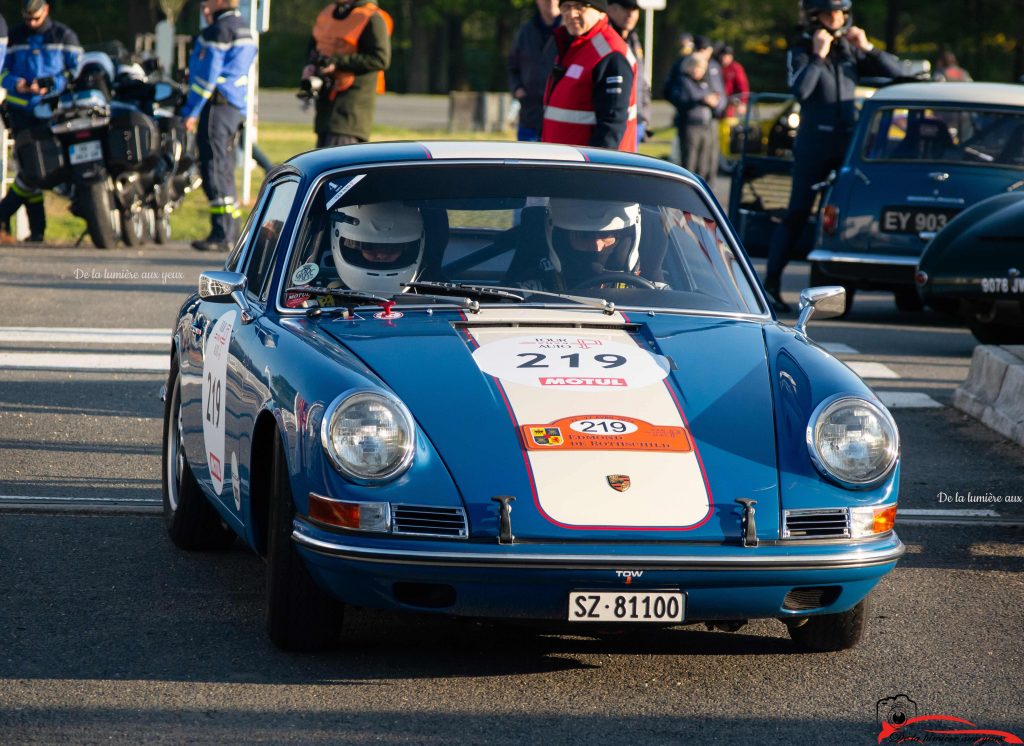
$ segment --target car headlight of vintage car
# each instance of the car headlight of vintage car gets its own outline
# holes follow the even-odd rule
[[[821,473],[842,486],[855,489],[874,486],[892,471],[899,454],[899,439],[897,427],[891,416],[884,408],[863,398],[848,396],[839,396],[823,401],[812,414],[807,430],[807,445],[812,461]]]
[[[410,465],[414,456],[415,430],[413,418],[404,405],[396,398],[380,391],[359,391],[341,396],[330,405],[325,413],[321,428],[322,445],[336,468],[345,476],[358,483],[365,484],[390,480],[402,474]]]

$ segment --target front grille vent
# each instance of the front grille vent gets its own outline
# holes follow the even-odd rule
[[[804,510],[784,511],[784,520],[783,539],[814,539],[849,538],[850,532],[848,511],[844,509],[822,509],[820,510]]]
[[[814,587],[794,588],[786,595],[783,606],[786,610],[799,611],[818,609],[832,604],[839,596],[840,588],[836,586]]]
[[[393,525],[393,533],[399,535],[431,536],[436,537],[465,538],[469,535],[465,512],[460,508],[402,505],[392,505]]]

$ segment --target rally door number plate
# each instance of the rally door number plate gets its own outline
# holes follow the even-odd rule
[[[569,604],[568,621],[575,622],[682,622],[684,617],[685,596],[679,591],[575,591],[569,593]]]
[[[73,165],[103,160],[102,143],[96,140],[71,145],[69,149],[70,151],[70,160]]]

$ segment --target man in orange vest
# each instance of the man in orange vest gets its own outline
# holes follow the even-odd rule
[[[563,24],[554,32],[558,52],[554,69],[548,81],[541,141],[599,147],[635,152],[637,148],[636,59],[628,46],[610,24],[605,0],[563,0],[560,5]]]
[[[393,23],[391,16],[369,0],[336,0],[320,12],[313,27],[308,64],[303,73],[303,81],[316,77],[323,81],[316,102],[315,130],[317,134],[317,148],[368,142],[372,128],[376,96],[384,91],[384,71],[390,66]]]

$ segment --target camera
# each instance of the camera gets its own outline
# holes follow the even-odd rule
[[[328,90],[333,80],[328,76],[324,75],[320,71],[330,63],[328,58],[321,56],[312,64],[316,71],[312,75],[303,78],[300,82],[300,89],[296,96],[305,103],[308,103],[320,96],[323,91]]]
[[[910,719],[918,715],[917,704],[905,694],[901,694],[879,700],[876,704],[876,716],[880,723],[885,723],[899,726],[904,724]]]
[[[56,83],[54,77],[50,76],[47,77],[39,78],[35,81],[40,88],[49,90],[54,88]]]

